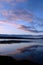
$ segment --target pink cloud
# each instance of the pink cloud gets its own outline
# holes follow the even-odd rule
[[[1,10],[2,17],[3,16],[8,18],[6,19],[12,20],[16,20],[20,19],[31,22],[32,21],[34,16],[33,17],[33,13],[31,13],[25,9],[20,9],[22,10],[18,9],[16,10],[12,9],[12,5],[15,9],[17,7],[14,7],[18,4],[14,1],[20,2],[24,2],[28,0],[0,0],[0,1],[4,1],[8,3],[10,3],[11,7],[11,10],[5,10],[7,9]],[[4,4],[0,5],[1,8],[5,6],[3,5]]]
[[[38,31],[32,27],[30,26],[31,27],[23,25],[22,25],[19,27],[17,28],[28,32],[37,32],[38,34]]]
[[[0,30],[4,29],[2,28],[4,27],[0,26]]]
[[[5,2],[10,3],[15,0],[0,0],[0,2]]]
[[[23,9],[21,10],[15,10],[13,11],[12,9],[12,12],[10,16],[9,15],[9,19],[14,20],[20,19],[30,22],[32,22],[33,18],[34,17],[32,13],[30,13],[27,11]]]
[[[21,25],[11,22],[8,20],[0,20],[0,24],[4,24],[12,26],[17,27],[17,28],[21,26]]]
[[[26,2],[28,0],[16,0],[16,2]]]
[[[1,12],[2,16],[6,17],[9,16],[9,12],[6,10],[1,10]]]
[[[4,1],[9,3],[14,1],[17,2],[26,2],[28,0],[0,0],[1,2],[5,2]]]

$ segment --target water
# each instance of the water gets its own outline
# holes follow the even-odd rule
[[[25,59],[31,60],[35,62],[38,62],[38,63],[43,65],[43,39],[38,39],[34,40],[34,39],[29,41],[32,41],[30,42],[25,42],[27,43],[23,42],[19,43],[5,44],[0,44],[0,55],[3,55],[10,56],[16,59],[16,60],[20,60]],[[41,62],[39,62],[39,61],[40,61]]]
[[[21,48],[28,47],[33,45],[43,45],[43,39],[39,39],[37,40],[38,39],[34,40],[34,39],[31,40],[31,39],[27,39],[27,41],[32,41],[32,42],[21,42],[21,43],[12,43],[12,44],[0,44],[0,54],[4,55],[3,54],[9,54],[14,52],[18,52],[18,50],[16,50]],[[0,39],[2,41],[2,40],[8,40],[8,39]],[[10,38],[9,40],[11,40]],[[25,39],[24,41],[26,41]],[[23,40],[21,39],[21,40]],[[4,53],[2,54],[2,53]],[[17,40],[17,39],[16,40]]]

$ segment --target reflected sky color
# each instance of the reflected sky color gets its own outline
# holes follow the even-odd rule
[[[43,0],[0,0],[0,34],[43,34]]]
[[[42,63],[43,59],[43,43],[39,43],[38,41],[38,43],[34,42],[30,43],[29,42],[27,43],[19,43],[13,44],[15,43],[11,44],[0,44],[0,55],[3,56],[10,56],[15,59],[17,60],[21,60],[25,59],[33,61],[43,65],[43,61]],[[40,59],[40,63],[39,61]],[[40,41],[41,41],[41,40],[40,39]],[[42,40],[42,42],[43,42],[43,41]]]
[[[22,43],[10,44],[0,44],[0,55],[5,55],[12,54],[16,54],[20,53],[22,49],[26,47],[30,47],[36,45],[43,45],[43,44],[37,43],[32,42],[34,43]],[[8,51],[8,49],[9,49],[9,50]],[[21,49],[21,50],[20,51],[20,49]]]
[[[43,40],[39,40],[42,41],[42,43],[36,42],[28,43],[30,42],[26,43],[17,43],[13,44],[15,43],[11,44],[0,44],[0,55],[3,56],[9,56],[17,60],[24,60],[22,59],[26,60],[24,59],[31,60],[32,61],[40,64],[43,65],[43,44]],[[40,59],[40,63],[39,61]]]

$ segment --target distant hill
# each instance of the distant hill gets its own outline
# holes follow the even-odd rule
[[[34,38],[43,38],[43,35],[10,35],[4,34],[0,34],[0,38],[4,38],[7,39],[5,38],[16,39],[23,39]]]

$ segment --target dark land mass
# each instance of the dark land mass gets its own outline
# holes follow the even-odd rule
[[[4,44],[8,43],[7,44],[17,43],[21,43],[22,42],[24,43],[29,42],[33,42],[31,41],[23,41],[17,40],[19,41],[13,40],[7,40],[9,41],[3,40],[5,41],[0,41],[0,43]]]
[[[11,58],[13,57],[5,56],[0,56],[0,65],[3,64],[3,65],[6,64],[18,65],[20,64],[21,65],[41,65],[39,64],[28,60],[24,60],[16,61],[18,60]]]
[[[43,39],[43,38],[38,37],[40,38],[36,38],[34,37],[35,38],[30,37],[32,38],[29,37],[29,38],[17,37],[1,37],[0,35],[0,39]]]
[[[4,34],[0,34],[0,39],[43,39],[43,35],[10,35]]]

